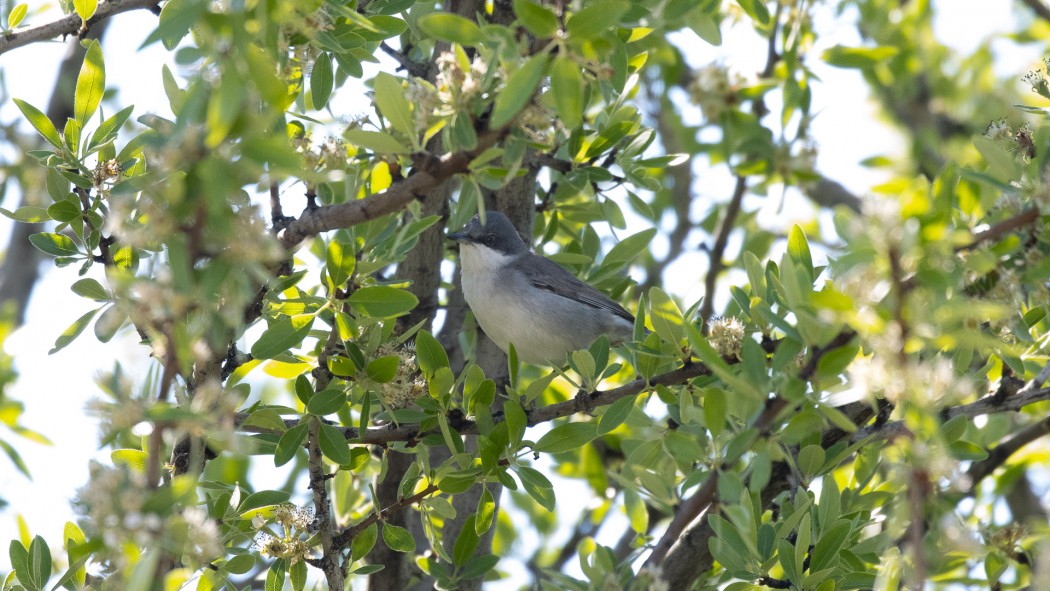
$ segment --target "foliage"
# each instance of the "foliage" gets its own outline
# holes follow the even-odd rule
[[[1011,111],[1018,99],[991,77],[989,48],[958,61],[932,36],[930,3],[853,0],[864,46],[830,48],[817,56],[812,2],[608,0],[420,3],[402,0],[228,3],[167,0],[145,44],[162,44],[188,73],[161,72],[172,118],[119,105],[107,116],[106,56],[99,41],[87,41],[71,118],[57,126],[34,104],[14,102],[46,145],[30,152],[50,202],[3,211],[15,220],[50,222],[29,240],[59,266],[78,265],[80,277],[70,288],[92,304],[55,342],[55,354],[91,327],[98,341],[136,333],[156,364],[146,384],[130,384],[119,368],[99,380],[104,397],[95,407],[113,463],[97,466],[76,500],[84,519],[61,533],[65,559],[40,536],[12,540],[6,588],[214,589],[305,587],[314,579],[336,589],[367,576],[376,588],[402,588],[421,577],[444,589],[470,588],[507,574],[526,527],[540,534],[542,548],[528,563],[543,588],[898,589],[901,585],[1024,587],[1046,573],[1047,509],[1011,498],[1048,459],[1030,443],[1047,434],[1050,237],[1046,230],[1049,127],[984,120],[1044,114],[1041,103]],[[550,257],[637,311],[635,341],[618,347],[601,338],[552,373],[499,356],[475,327],[445,263],[456,259],[441,235],[493,207],[507,212]],[[815,60],[859,71],[911,141],[908,159],[875,158],[867,164],[895,169],[892,179],[861,200],[815,170],[812,132]],[[750,30],[768,58],[755,78],[718,64],[689,65],[690,43],[718,44],[727,30]],[[593,496],[564,550],[548,534],[580,504],[558,486],[566,478]],[[768,224],[758,212],[778,192],[805,206]],[[616,546],[599,544],[594,531],[622,512],[629,528]],[[77,1],[66,8],[84,28],[115,4]],[[339,99],[367,87],[369,112],[347,122]],[[8,42],[19,39],[27,10],[19,4],[8,14]],[[680,298],[681,268],[706,294],[694,303]],[[271,491],[253,483],[281,466],[290,476]],[[706,175],[727,180],[725,196],[698,187]],[[1042,72],[1029,76],[1034,91],[1050,99]],[[648,247],[659,237],[670,247],[665,257]],[[701,235],[707,257],[702,274],[696,243]]]

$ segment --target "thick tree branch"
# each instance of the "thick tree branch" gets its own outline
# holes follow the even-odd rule
[[[421,155],[416,163],[412,174],[406,179],[393,185],[384,192],[372,195],[360,200],[308,209],[296,220],[291,221],[279,235],[280,242],[290,250],[306,238],[326,231],[353,226],[398,211],[416,199],[423,199],[433,187],[456,174],[466,171],[471,161],[479,154],[499,141],[506,133],[505,129],[487,131],[479,135],[477,147],[473,150],[450,153],[437,157],[427,154]]]
[[[48,23],[15,31],[5,35],[0,34],[0,54],[27,45],[37,42],[71,34],[81,34],[93,25],[114,15],[140,9],[156,9],[159,0],[110,0],[99,3],[95,13],[85,24],[79,16],[74,13]]]
[[[814,183],[802,187],[803,192],[813,202],[823,207],[832,208],[842,204],[855,212],[861,212],[861,199],[852,193],[840,183],[822,176],[821,178]]]

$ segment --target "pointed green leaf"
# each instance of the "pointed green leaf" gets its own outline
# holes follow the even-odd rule
[[[85,278],[74,283],[71,288],[73,292],[81,296],[97,301],[110,301],[112,298],[111,294],[96,280],[91,278]]]
[[[685,334],[684,326],[685,322],[681,311],[668,294],[658,287],[654,287],[649,291],[650,303],[650,320],[655,332],[663,340],[677,346]]]
[[[15,98],[14,101],[24,116],[42,137],[59,150],[63,150],[63,142],[55,126],[45,114],[28,103],[19,99]]]
[[[572,16],[567,23],[567,31],[570,38],[574,41],[584,41],[593,39],[603,35],[620,23],[623,16],[631,6],[628,2],[620,1],[610,1],[590,4]]]
[[[511,74],[504,89],[498,93],[494,102],[490,125],[494,129],[503,127],[509,124],[513,119],[531,100],[540,82],[546,73],[549,56],[544,53],[532,57],[518,70]]]
[[[807,239],[803,231],[798,225],[794,225],[790,232],[788,242],[788,252],[794,262],[798,264],[810,274],[811,280],[814,268],[812,258]]]
[[[74,98],[74,113],[75,119],[81,126],[85,126],[100,104],[105,90],[105,69],[101,44],[93,38],[89,43],[77,80]],[[94,13],[94,5],[90,8]],[[98,0],[92,0],[96,5]]]
[[[551,85],[550,95],[554,104],[555,112],[569,130],[575,129],[582,124],[584,107],[583,103],[584,95],[583,79],[580,74],[580,67],[572,61],[563,57],[559,57],[554,60],[550,73]]]
[[[306,405],[307,411],[318,416],[322,416],[335,413],[342,409],[345,404],[347,399],[346,394],[342,389],[336,388],[330,388],[312,395]]]
[[[406,146],[389,134],[384,132],[370,131],[358,129],[351,129],[344,132],[343,136],[349,144],[359,148],[363,148],[381,154],[407,154],[411,152],[411,148]]]
[[[282,316],[274,321],[270,325],[251,348],[251,355],[257,359],[269,359],[275,357],[291,348],[299,345],[308,334],[314,318],[312,314],[303,314],[295,316]]]
[[[351,557],[353,561],[358,560],[368,554],[374,546],[378,537],[378,524],[372,523],[363,531],[354,538],[351,544]]]
[[[513,10],[526,28],[539,38],[547,38],[553,36],[558,28],[558,20],[556,14],[548,8],[530,0],[513,0]]]
[[[29,547],[29,567],[34,580],[42,589],[51,577],[52,559],[50,550],[46,542],[40,535],[35,536]]]
[[[549,511],[554,511],[556,499],[552,484],[547,477],[537,470],[520,464],[516,469],[519,477],[527,493],[543,507]]]
[[[360,314],[376,318],[383,318],[400,316],[409,312],[418,304],[418,299],[411,293],[405,290],[387,286],[369,286],[355,290],[346,300],[354,310]]]
[[[82,333],[98,311],[98,309],[90,311],[79,318],[64,331],[56,341],[55,346],[49,351],[49,355],[57,352],[71,343]]]
[[[302,448],[308,434],[308,431],[306,422],[301,422],[284,433],[278,441],[274,457],[275,466],[282,466],[293,458],[298,451]]]
[[[397,78],[389,74],[381,72],[375,77],[375,103],[384,118],[390,122],[394,129],[408,136],[415,143],[418,135],[415,129],[415,120],[411,111],[411,105],[405,96],[401,81]]]
[[[20,3],[13,8],[9,14],[8,19],[8,28],[13,29],[19,25],[27,14],[28,6],[24,3]]]
[[[575,422],[556,426],[539,439],[533,447],[535,452],[559,453],[578,449],[593,440],[597,436],[596,425],[591,422]]]
[[[351,456],[348,443],[340,429],[332,425],[322,424],[320,427],[319,442],[322,453],[333,462],[339,465],[346,465],[351,463]],[[311,401],[315,400],[316,396]]]
[[[636,396],[627,396],[608,406],[604,413],[599,418],[597,428],[597,435],[603,435],[611,431],[623,423],[630,414],[633,409]]]
[[[494,499],[488,487],[483,487],[481,496],[475,516],[474,526],[476,534],[480,536],[487,532],[490,528],[493,522],[495,514],[495,504]]]
[[[422,15],[418,20],[418,25],[422,31],[433,37],[467,46],[472,46],[478,44],[484,39],[481,30],[475,22],[459,15],[443,12]]]
[[[415,549],[415,542],[410,532],[404,528],[388,523],[384,523],[383,526],[382,536],[385,543],[390,549],[399,552],[413,552]]]
[[[80,16],[83,21],[87,21],[93,16],[97,9],[98,4],[98,0],[73,0],[74,7],[77,14]]]
[[[334,74],[331,59],[327,52],[322,51],[316,58],[313,69],[310,76],[310,86],[313,109],[320,110],[326,106],[334,85]]]

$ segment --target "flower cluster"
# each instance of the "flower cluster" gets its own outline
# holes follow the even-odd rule
[[[254,545],[264,556],[272,558],[283,558],[292,564],[309,556],[309,547],[307,543],[315,516],[311,510],[288,503],[284,503],[274,507],[272,513],[272,522],[281,527],[281,533],[275,534],[270,530],[259,532],[254,541]],[[258,530],[263,530],[269,521],[263,514],[258,514],[252,520],[253,526]]]
[[[693,77],[687,88],[690,99],[693,103],[700,107],[708,121],[717,121],[723,113],[739,106],[740,99],[737,92],[746,80],[738,74],[730,73],[727,67],[722,64],[712,63],[694,72]]]
[[[743,323],[735,317],[722,317],[713,320],[710,327],[709,338],[712,345],[721,356],[733,359],[739,358],[745,336],[745,328]]]
[[[414,344],[406,344],[397,352],[399,363],[395,377],[390,381],[383,384],[380,395],[385,405],[389,408],[394,410],[408,407],[417,399],[427,393],[428,389],[426,381],[418,371]]]

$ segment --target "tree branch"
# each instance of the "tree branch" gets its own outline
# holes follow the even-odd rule
[[[969,495],[973,495],[982,480],[993,473],[996,469],[1002,465],[1015,453],[1028,444],[1050,433],[1050,415],[1018,432],[991,450],[988,457],[981,461],[973,463],[967,471],[967,475],[970,479]]]
[[[1050,400],[1050,387],[1019,391],[1017,395],[998,403],[994,394],[986,396],[972,403],[946,409],[942,415],[945,421],[957,416],[972,417],[1003,412],[1015,412],[1035,403]],[[906,434],[908,430],[903,421],[893,421],[880,425],[874,425],[860,429],[853,434],[852,441],[858,442],[870,437],[875,436],[884,439],[891,439]]]
[[[477,147],[473,150],[450,153],[437,157],[427,154],[418,155],[412,174],[406,179],[393,185],[382,193],[374,194],[360,200],[308,209],[296,220],[292,220],[279,235],[280,242],[290,250],[306,238],[326,231],[353,226],[399,210],[416,199],[423,199],[432,188],[456,174],[467,171],[471,161],[479,154],[499,141],[507,133],[506,129],[487,131],[479,135]]]
[[[704,323],[705,329],[709,324],[714,308],[714,294],[718,276],[726,267],[723,260],[728,241],[729,235],[734,228],[736,219],[740,212],[742,201],[747,189],[746,176],[739,174],[736,178],[736,186],[719,229],[715,242],[709,253],[710,264],[705,279],[705,288],[704,301],[700,311],[700,317]]]
[[[425,488],[412,496],[404,498],[390,505],[378,512],[374,512],[360,522],[344,530],[333,539],[333,549],[342,549],[358,535],[371,525],[380,521],[384,521],[392,514],[421,501],[426,497],[440,490],[436,483],[432,483]]]
[[[0,55],[14,49],[37,42],[71,34],[81,34],[96,23],[117,14],[134,10],[155,8],[158,4],[158,0],[110,0],[98,4],[96,12],[86,23],[75,13],[45,24],[27,28],[4,35],[0,34]]]
[[[1030,8],[1035,14],[1044,20],[1050,22],[1050,8],[1040,0],[1022,0],[1023,4]]]
[[[957,252],[971,249],[986,241],[998,239],[1006,234],[1015,230],[1033,223],[1038,219],[1040,214],[1038,208],[1033,207],[1025,210],[1018,214],[1012,217],[997,223],[985,230],[974,235],[973,239],[970,243],[956,248]]]
[[[325,472],[323,458],[319,443],[320,429],[321,424],[319,420],[311,420],[308,428],[309,476],[309,487],[313,495],[315,514],[315,523],[318,527],[318,536],[322,549],[322,555],[319,561],[330,589],[344,589],[343,567],[340,563],[340,547],[334,545],[334,526],[331,515],[331,507],[327,490],[327,476]]]

